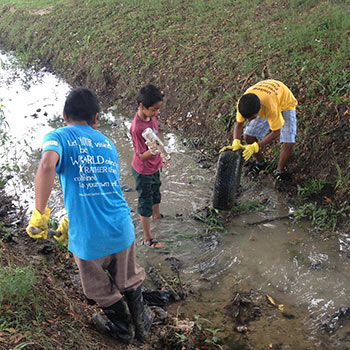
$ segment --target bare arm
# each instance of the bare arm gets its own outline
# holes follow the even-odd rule
[[[37,172],[35,179],[35,207],[41,214],[44,213],[49,197],[51,193],[54,181],[55,175],[55,168],[57,163],[59,159],[59,155],[53,151],[46,151],[44,153]]]
[[[270,143],[275,139],[279,137],[280,133],[280,129],[271,132],[267,135],[260,141],[258,143],[259,147],[262,147]],[[241,137],[242,132],[243,128],[243,123],[237,122],[235,122],[234,129],[234,139],[240,139]]]
[[[267,135],[260,141],[258,142],[259,148],[266,145],[270,143],[280,135],[280,129],[271,132]]]
[[[143,153],[139,153],[139,156],[140,160],[145,161],[149,159],[153,156],[150,151],[151,150],[148,150]]]
[[[241,122],[235,122],[234,126],[233,137],[235,139],[239,139],[240,141],[241,137],[243,128],[243,123]]]

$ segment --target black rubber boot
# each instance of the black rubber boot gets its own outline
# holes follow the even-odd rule
[[[147,305],[144,305],[141,286],[134,291],[128,291],[124,293],[127,300],[130,311],[134,322],[135,328],[135,334],[137,339],[142,342],[146,342],[150,328],[153,321],[153,316],[152,312]]]
[[[126,344],[131,343],[135,335],[134,327],[131,315],[126,302],[124,298],[123,298],[111,306],[102,308],[103,311],[108,318],[112,323],[106,323],[106,327],[109,334],[118,340]]]

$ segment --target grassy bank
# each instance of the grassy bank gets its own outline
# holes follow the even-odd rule
[[[348,154],[350,149],[350,112],[348,107],[350,100],[350,1],[242,1],[221,0],[195,1],[138,0],[120,1],[79,0],[57,1],[31,0],[2,0],[0,7],[0,43],[2,47],[16,51],[25,62],[49,67],[74,85],[85,85],[97,91],[107,105],[116,105],[126,113],[132,115],[135,105],[136,91],[145,83],[152,82],[163,88],[166,98],[163,114],[163,124],[170,129],[177,130],[196,140],[197,145],[215,156],[220,148],[231,141],[236,101],[250,85],[262,79],[272,78],[284,81],[298,98],[298,137],[293,160],[289,165],[289,170],[294,173],[300,195],[316,207],[306,207],[300,215],[312,215],[320,208],[326,207],[337,213],[342,211],[350,189],[350,166]],[[278,144],[266,151],[267,158],[275,161]]]

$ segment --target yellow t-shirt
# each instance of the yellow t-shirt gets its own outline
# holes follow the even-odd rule
[[[278,130],[284,125],[284,120],[281,114],[282,111],[292,110],[296,108],[297,104],[297,101],[292,93],[288,88],[288,87],[281,82],[276,80],[264,80],[254,85],[246,90],[245,94],[249,93],[253,93],[259,97],[260,101],[261,107],[257,115],[262,118],[267,118],[271,131]],[[242,122],[245,120],[239,112],[237,103],[237,113],[236,118],[237,122]]]

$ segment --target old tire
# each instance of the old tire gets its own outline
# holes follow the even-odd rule
[[[242,167],[242,151],[235,151],[227,150],[220,154],[218,160],[214,187],[213,200],[213,207],[217,209],[224,210],[229,210],[234,204],[235,200],[237,197],[240,184],[241,173]]]

